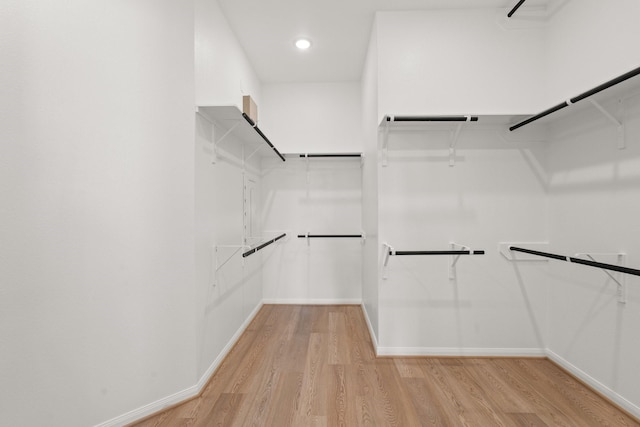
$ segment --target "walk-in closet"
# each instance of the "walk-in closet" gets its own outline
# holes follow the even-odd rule
[[[0,426],[277,426],[640,426],[640,151],[640,3],[636,0],[315,0],[110,0],[9,0],[0,5],[0,243]]]

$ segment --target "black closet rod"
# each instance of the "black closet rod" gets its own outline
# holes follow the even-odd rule
[[[281,159],[282,161],[286,161],[284,157],[270,141],[262,132],[259,128],[249,117],[246,113],[242,113],[242,115],[245,119],[254,129],[268,144],[273,150]]]
[[[300,159],[301,158],[307,158],[305,157],[314,158],[318,158],[339,157],[362,157],[360,153],[328,153],[326,154],[299,154]]]
[[[364,237],[360,234],[310,234],[308,235],[300,234],[299,233],[298,238],[361,238]]]
[[[248,251],[243,253],[241,257],[246,257],[260,250],[282,238],[286,236],[286,232],[277,237],[266,242],[256,247],[251,249]]]
[[[588,266],[608,270],[615,271],[636,276],[640,276],[640,270],[616,265],[587,260],[544,252],[527,249],[513,246],[509,246],[509,250],[517,252],[520,252],[554,259]]]
[[[388,255],[397,256],[420,255],[484,255],[486,251],[482,250],[454,250],[432,251],[394,251],[390,250]]]
[[[507,15],[510,19],[512,16],[520,7],[525,1],[526,0],[520,0],[511,10]]]
[[[509,128],[510,132],[555,112],[576,103],[602,91],[627,80],[639,74],[640,74],[640,67],[637,68],[604,83],[569,100],[548,109],[540,113],[514,125]]]
[[[423,121],[432,122],[455,122],[478,121],[478,116],[392,116],[394,117],[387,116],[385,121],[404,122],[419,122]]]

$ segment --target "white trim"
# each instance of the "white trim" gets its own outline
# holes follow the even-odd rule
[[[293,298],[274,298],[270,299],[263,299],[263,304],[296,305],[362,305],[362,298],[343,298],[345,299],[335,298],[326,299],[318,298],[301,298],[297,299]]]
[[[579,368],[569,362],[559,355],[548,349],[547,348],[546,354],[549,359],[599,393],[632,415],[639,419],[640,419],[640,407],[625,398],[588,374]]]
[[[364,302],[361,305],[362,310],[369,332],[370,338],[372,342],[375,354],[378,356],[378,345],[377,338],[376,336],[367,311]]]
[[[215,359],[207,370],[201,377],[196,386],[200,392],[206,385],[217,369],[239,339],[264,304],[260,301],[244,322]]]
[[[415,356],[436,356],[447,357],[451,356],[466,357],[546,357],[545,350],[537,348],[457,348],[435,347],[378,347],[376,352],[378,356],[404,356],[408,357]]]
[[[195,385],[184,390],[134,410],[112,419],[96,425],[95,427],[120,427],[134,422],[157,412],[161,411],[166,408],[180,403],[195,396],[199,393],[198,387]]]
[[[259,302],[243,323],[202,376],[196,384],[184,390],[151,403],[99,424],[94,427],[120,427],[132,423],[150,415],[157,413],[171,406],[182,403],[200,394],[217,369],[249,325],[263,305],[263,302]]]

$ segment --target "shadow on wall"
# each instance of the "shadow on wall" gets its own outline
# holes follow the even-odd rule
[[[242,290],[242,288],[252,280],[259,276],[261,272],[262,264],[252,263],[243,260],[244,266],[240,268],[243,276],[239,279],[228,279],[224,272],[221,268],[222,273],[218,273],[217,278],[215,281],[215,286],[209,286],[207,297],[207,303],[205,306],[205,314],[210,315],[215,308],[220,305],[237,292]],[[246,266],[250,264],[254,264],[248,271]],[[240,253],[233,256],[241,257]],[[237,272],[237,268],[233,270]]]

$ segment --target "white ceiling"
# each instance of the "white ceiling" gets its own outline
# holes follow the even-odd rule
[[[360,79],[375,11],[392,10],[415,10],[453,8],[504,8],[507,12],[518,0],[218,0],[224,13],[248,56],[260,80],[265,83],[288,82],[312,82],[355,81]],[[294,41],[300,37],[306,37],[314,43],[308,51],[301,52],[295,48]],[[545,0],[530,0],[526,5],[540,5]]]

